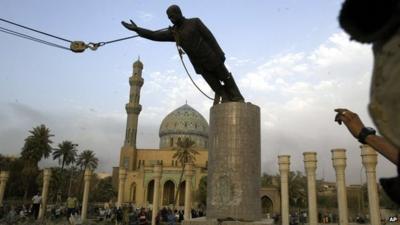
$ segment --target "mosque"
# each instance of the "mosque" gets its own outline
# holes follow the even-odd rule
[[[187,104],[183,105],[170,113],[162,120],[159,131],[160,142],[159,149],[138,149],[136,145],[138,118],[141,111],[140,98],[140,90],[144,82],[142,75],[143,64],[138,60],[133,65],[133,73],[129,80],[130,88],[130,93],[129,102],[126,106],[127,117],[127,121],[124,144],[121,149],[119,166],[113,168],[113,180],[114,186],[118,186],[119,168],[124,168],[126,171],[126,179],[123,189],[123,202],[128,203],[133,203],[140,207],[145,207],[152,204],[154,191],[153,166],[156,164],[161,164],[163,169],[162,176],[160,183],[161,205],[166,206],[173,204],[177,188],[179,188],[179,193],[177,201],[181,207],[184,203],[186,179],[184,181],[184,176],[179,184],[182,168],[180,163],[173,157],[178,140],[189,138],[195,142],[194,148],[199,154],[196,155],[194,166],[194,175],[191,181],[194,193],[197,192],[200,183],[205,181],[207,173],[208,153],[207,149],[208,143],[208,124],[205,118],[197,111]],[[194,207],[197,203],[197,198],[194,198]]]
[[[179,193],[177,197],[177,206],[184,206],[185,187],[186,182],[190,182],[193,188],[192,207],[196,208],[201,206],[201,202],[198,196],[200,184],[206,182],[208,158],[208,132],[209,126],[207,120],[198,112],[188,104],[183,105],[171,112],[162,120],[159,131],[160,142],[159,149],[145,149],[137,148],[136,143],[138,118],[142,108],[140,104],[140,91],[144,81],[142,77],[143,63],[138,60],[133,65],[133,75],[129,78],[130,90],[129,103],[126,104],[127,120],[125,136],[125,140],[120,152],[120,160],[119,167],[113,167],[113,182],[114,188],[123,194],[119,195],[122,199],[121,203],[133,203],[138,207],[147,207],[151,205],[153,200],[154,186],[154,177],[153,168],[156,163],[162,165],[162,176],[160,182],[160,201],[161,206],[172,206],[177,189],[179,188]],[[192,180],[186,181],[184,175],[180,183],[182,167],[178,161],[173,157],[178,140],[182,140],[185,138],[189,138],[195,142],[194,149],[199,153],[195,157],[195,161],[193,166],[194,174]],[[264,212],[278,213],[280,210],[280,199],[278,189],[275,187],[260,190],[260,198],[262,199]],[[120,173],[122,167],[126,172],[125,179],[121,184]]]

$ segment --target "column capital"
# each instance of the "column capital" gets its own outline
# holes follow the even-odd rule
[[[162,165],[158,164],[155,164],[153,168],[153,173],[155,174],[155,178],[157,179],[161,179],[162,173]]]
[[[0,174],[0,180],[3,181],[7,181],[8,180],[10,175],[9,176],[9,171],[1,171]]]
[[[304,152],[303,154],[304,158],[304,162],[305,168],[306,173],[313,172],[315,172],[317,165],[317,153],[315,152]]]
[[[347,157],[346,156],[346,150],[344,149],[332,149],[331,151],[332,155],[332,159],[333,167],[336,169],[345,169],[346,165],[347,165],[346,162]]]
[[[84,179],[85,181],[89,181],[90,180],[93,173],[92,170],[91,170],[87,168],[85,171],[84,175]]]
[[[286,172],[290,170],[290,155],[278,155],[278,159],[279,169],[281,172]]]
[[[375,150],[371,147],[368,145],[362,145],[360,146],[361,150],[362,163],[366,169],[366,171],[375,171],[375,170],[377,163],[377,154]]]

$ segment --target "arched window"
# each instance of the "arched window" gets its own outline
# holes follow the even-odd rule
[[[173,204],[174,200],[175,188],[175,184],[170,180],[169,180],[164,183],[163,192],[163,205],[166,205]]]
[[[151,204],[153,203],[154,187],[154,180],[152,180],[148,183],[147,190],[147,201]]]

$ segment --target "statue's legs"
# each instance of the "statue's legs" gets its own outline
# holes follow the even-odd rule
[[[224,87],[219,80],[214,74],[210,73],[209,73],[202,74],[203,77],[208,84],[215,93],[214,101],[214,105],[220,103],[221,100],[221,102],[225,102],[229,101],[228,93],[226,91]]]
[[[239,102],[244,102],[244,99],[239,90],[237,86],[235,81],[234,81],[233,77],[230,72],[230,76],[227,79],[223,80],[225,89],[228,94],[229,98],[230,101]]]

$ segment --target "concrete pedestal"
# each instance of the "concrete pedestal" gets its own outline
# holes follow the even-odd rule
[[[261,204],[259,195],[260,185],[260,166],[261,162],[260,143],[260,107],[249,103],[229,102],[221,104],[215,105],[210,109],[209,156],[207,188],[207,219],[225,218],[230,217],[236,219],[252,221],[256,221],[261,219]]]
[[[9,178],[9,171],[0,171],[0,206],[2,206],[2,204],[3,200],[6,187],[6,184]]]

